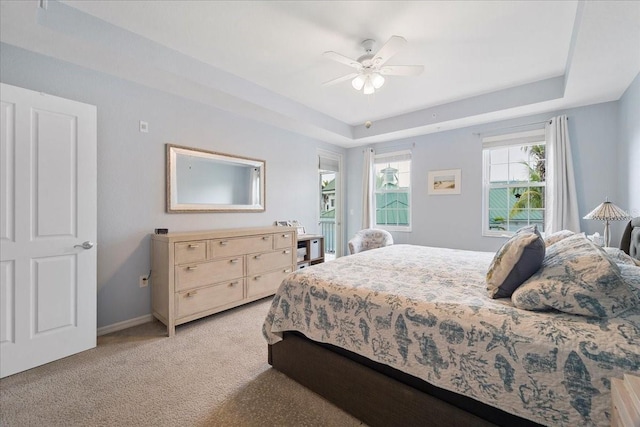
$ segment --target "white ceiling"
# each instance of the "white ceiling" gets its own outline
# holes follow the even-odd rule
[[[38,9],[38,1],[0,1],[0,41],[163,90],[315,138],[347,147],[440,131],[463,126],[619,99],[640,69],[640,1],[450,1],[94,1],[45,1],[46,9]],[[321,83],[349,73],[352,69],[321,56],[328,49],[356,59],[363,53],[360,43],[366,38],[376,39],[378,48],[394,34],[408,39],[408,44],[387,63],[393,65],[424,65],[426,71],[418,77],[388,77],[384,86],[370,97],[354,90],[349,81],[327,88]],[[368,130],[363,124],[369,119],[374,123]]]

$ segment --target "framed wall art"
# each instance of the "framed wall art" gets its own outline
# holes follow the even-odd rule
[[[461,194],[461,169],[452,169],[446,170],[428,171],[428,195],[435,195]]]

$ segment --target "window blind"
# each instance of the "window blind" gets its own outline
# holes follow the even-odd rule
[[[540,143],[545,142],[545,128],[541,129],[537,129],[528,131],[506,134],[486,137],[482,138],[483,148],[490,148],[511,145],[519,145]]]
[[[374,163],[384,163],[411,160],[411,150],[404,150],[402,151],[398,151],[386,154],[382,153],[377,155],[376,153]]]
[[[339,172],[339,162],[337,159],[333,159],[321,156],[319,156],[319,169],[322,170],[326,171]]]

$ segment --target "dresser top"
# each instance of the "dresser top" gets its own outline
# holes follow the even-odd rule
[[[311,234],[299,234],[298,233],[297,238],[298,241],[313,240],[321,238],[323,238],[323,235]]]
[[[269,233],[296,233],[296,227],[270,226],[266,227],[237,228],[231,229],[203,230],[201,231],[174,232],[166,234],[152,234],[151,237],[154,240],[171,243],[175,242],[195,240],[201,240],[221,238],[241,237]]]

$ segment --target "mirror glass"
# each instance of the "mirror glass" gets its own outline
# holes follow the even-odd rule
[[[167,144],[167,212],[265,211],[265,162],[261,160],[231,155],[198,149]]]

